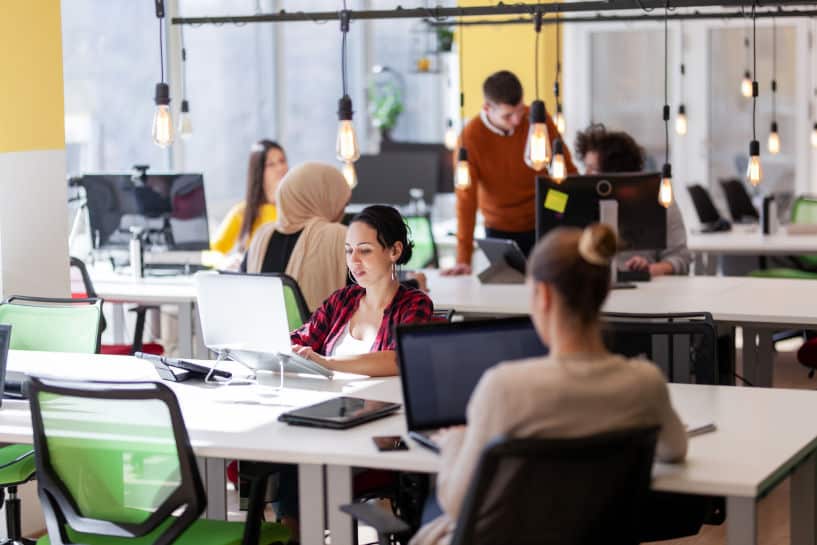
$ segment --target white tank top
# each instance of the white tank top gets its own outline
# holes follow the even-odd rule
[[[332,352],[331,356],[355,356],[371,352],[376,336],[376,332],[368,336],[361,340],[354,338],[350,333],[350,323],[347,322],[342,334],[334,346]]]

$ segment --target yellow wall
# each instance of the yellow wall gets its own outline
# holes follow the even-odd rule
[[[60,0],[31,0],[17,1],[10,0],[0,2],[0,72],[3,81],[0,94],[0,153],[6,152],[53,149],[64,149],[64,112]]]
[[[468,119],[477,114],[483,103],[482,84],[485,78],[493,72],[503,69],[511,70],[519,77],[524,89],[524,101],[529,104],[535,98],[534,75],[534,46],[535,34],[533,24],[527,25],[463,26],[463,70],[465,97],[465,114]],[[553,94],[553,84],[555,76],[556,38],[556,25],[543,25],[540,37],[539,68],[539,87],[541,98],[545,100],[548,112],[552,114],[555,110],[555,100]],[[458,6],[485,6],[485,0],[458,0]],[[508,19],[516,16],[501,16],[500,19]],[[459,29],[456,29],[456,39],[459,40]],[[560,89],[560,95],[564,97],[564,89]]]

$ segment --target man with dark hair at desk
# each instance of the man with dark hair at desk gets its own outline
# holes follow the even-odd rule
[[[585,173],[589,175],[604,173],[632,173],[644,171],[644,151],[628,133],[621,131],[609,131],[601,124],[593,124],[577,135],[575,146],[576,154],[585,166]],[[653,251],[648,256],[641,252],[622,252],[617,259],[620,270],[648,270],[651,276],[674,274],[688,275],[692,256],[687,247],[686,238],[686,230],[681,212],[675,199],[667,211],[667,249]]]
[[[510,71],[499,71],[488,77],[483,84],[484,105],[479,115],[468,122],[462,131],[460,145],[467,150],[471,183],[467,188],[457,188],[457,260],[455,266],[442,274],[470,274],[476,213],[478,208],[484,216],[487,237],[513,239],[527,256],[535,242],[535,179],[537,175],[547,175],[547,171],[538,172],[525,165],[524,154],[529,128],[529,109],[523,101],[523,88],[518,78]],[[554,141],[560,135],[548,114],[546,118],[549,141]],[[577,173],[569,152],[565,146],[565,160],[568,174]]]

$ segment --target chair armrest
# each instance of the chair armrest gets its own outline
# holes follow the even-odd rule
[[[359,520],[372,527],[377,531],[379,535],[396,534],[403,534],[409,532],[411,528],[407,523],[390,513],[373,504],[367,503],[354,503],[340,506],[339,509],[348,514],[355,520]]]

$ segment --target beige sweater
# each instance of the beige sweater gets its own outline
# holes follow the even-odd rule
[[[468,425],[441,436],[442,462],[437,482],[438,500],[445,514],[422,527],[412,540],[411,545],[445,544],[449,542],[467,490],[484,446],[500,433],[515,437],[579,437],[617,430],[661,425],[656,455],[661,461],[682,461],[686,454],[687,440],[684,427],[670,403],[668,389],[660,370],[649,361],[628,359],[615,355],[597,356],[572,355],[559,357],[540,358],[501,364],[485,373],[471,397],[467,412]]]

